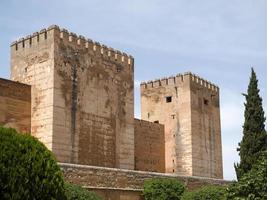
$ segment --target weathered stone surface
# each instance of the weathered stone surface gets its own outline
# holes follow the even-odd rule
[[[59,161],[65,162],[131,169],[134,169],[134,120],[133,97],[133,78],[134,62],[132,57],[118,51],[113,50],[92,41],[86,41],[83,37],[79,37],[64,30],[60,31],[57,26],[51,26],[47,31],[45,29],[38,33],[12,44],[11,49],[11,79],[13,80],[32,85],[32,119],[31,132],[51,149]]]
[[[141,105],[142,119],[147,121],[134,122],[133,96],[134,80],[134,59],[129,55],[76,35],[56,26],[49,27],[11,44],[11,80],[31,85],[31,115],[30,132],[52,150],[59,162],[65,162],[125,169],[132,169],[173,173],[186,175],[219,178],[223,178],[222,163],[221,138],[219,98],[219,88],[200,78],[190,73],[162,79],[141,84]],[[5,102],[1,109],[6,113],[7,106],[14,113],[14,107],[25,108],[14,93],[7,93],[0,100]],[[7,114],[1,114],[0,121],[6,124],[7,119],[12,118]],[[28,113],[24,123],[15,123],[24,125],[18,129],[24,130],[28,123]],[[3,98],[12,98],[14,94],[15,103]],[[21,116],[15,116],[21,120]]]
[[[171,173],[178,173],[191,176],[199,176],[217,178],[223,178],[222,166],[220,117],[219,98],[219,88],[190,73],[185,74],[149,82],[141,84],[141,116],[143,120],[147,120],[152,122],[157,121],[165,126],[165,146],[166,168],[166,172]]]
[[[178,179],[185,183],[186,187],[190,190],[196,189],[206,185],[226,185],[231,182],[217,179],[198,177],[183,176],[175,174],[156,173],[150,172],[128,170],[89,166],[60,163],[60,166],[63,171],[66,182],[74,183],[94,191],[98,193],[103,196],[105,200],[138,200],[143,198],[140,197],[143,187],[144,181],[148,179],[157,178],[169,178]]]
[[[54,37],[53,39],[54,32],[53,30],[47,31],[45,30],[31,36],[12,44],[11,49],[11,80],[12,80],[31,85],[32,89],[31,98],[31,134],[38,138],[41,141],[52,151],[53,125],[53,105],[54,93],[53,89],[54,77],[54,65],[53,67],[54,59]]]
[[[31,123],[31,86],[19,83],[4,79],[0,78],[0,124],[1,126],[14,128],[23,133],[30,133]]]
[[[141,195],[141,191],[139,190],[132,190],[128,189],[124,190],[122,189],[118,189],[96,188],[89,188],[87,189],[94,192],[104,200],[144,200],[143,196]]]
[[[164,129],[164,125],[160,124],[137,119],[135,119],[135,125],[134,129],[135,137],[135,170],[141,171],[160,172],[165,173],[165,146]]]

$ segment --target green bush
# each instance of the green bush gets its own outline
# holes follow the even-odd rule
[[[67,200],[102,200],[96,194],[85,189],[77,185],[67,183],[65,184]]]
[[[258,200],[267,199],[267,151],[265,151],[262,155],[257,163],[252,167],[251,171],[243,175],[238,182],[233,183],[229,188],[228,191],[228,198],[226,199],[233,200]]]
[[[23,135],[19,134],[13,129],[9,129],[0,127],[0,199],[24,200],[41,199],[65,199],[65,193],[63,177],[60,168],[59,168],[53,155],[43,144],[33,137],[29,135]]]
[[[143,194],[145,198],[145,200],[180,200],[185,188],[184,184],[177,180],[173,179],[153,179],[145,181],[144,185],[144,189]]]
[[[205,186],[197,190],[190,192],[185,192],[182,198],[182,200],[225,200],[226,198],[226,188],[222,186]]]

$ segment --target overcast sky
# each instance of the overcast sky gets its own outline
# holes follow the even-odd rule
[[[235,179],[233,163],[238,161],[238,155],[236,151],[236,147],[242,136],[243,110],[244,97],[240,94],[246,92],[251,67],[253,66],[257,73],[265,107],[267,99],[266,80],[267,64],[267,0],[147,0],[61,0],[22,0],[0,0],[0,77],[8,78],[10,57],[9,50],[10,43],[18,38],[42,29],[52,24],[56,24],[71,31],[126,52],[134,56],[135,60],[135,117],[140,117],[139,83],[144,80],[148,80],[190,71],[218,85],[221,90],[221,112],[223,151],[224,173],[225,179]]]

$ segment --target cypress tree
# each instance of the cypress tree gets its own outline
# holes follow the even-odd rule
[[[253,165],[258,159],[260,155],[263,151],[267,149],[267,135],[265,131],[265,120],[264,111],[262,105],[262,99],[259,94],[258,81],[255,72],[252,67],[251,71],[251,75],[250,80],[247,91],[247,94],[243,94],[246,100],[245,104],[245,110],[244,115],[245,119],[243,127],[243,137],[237,149],[239,153],[240,159],[240,163],[235,165],[235,169],[238,181],[245,173],[250,171]]]

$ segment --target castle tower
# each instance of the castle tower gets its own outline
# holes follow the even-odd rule
[[[133,79],[134,61],[132,57],[120,52],[90,40],[86,40],[83,36],[79,36],[64,29],[60,30],[58,26],[52,26],[47,29],[42,30],[18,41],[14,42],[11,46],[11,79],[20,82],[28,84],[32,86],[31,129],[31,134],[40,139],[56,156],[58,161],[91,165],[130,169],[134,169],[134,120],[133,97]]]
[[[165,124],[165,164],[167,173],[176,173],[184,175],[195,176],[218,178],[223,178],[222,165],[221,133],[220,122],[219,88],[212,84],[190,73],[182,74],[176,76],[148,82],[146,83],[141,83],[141,115],[142,119],[157,123]]]

